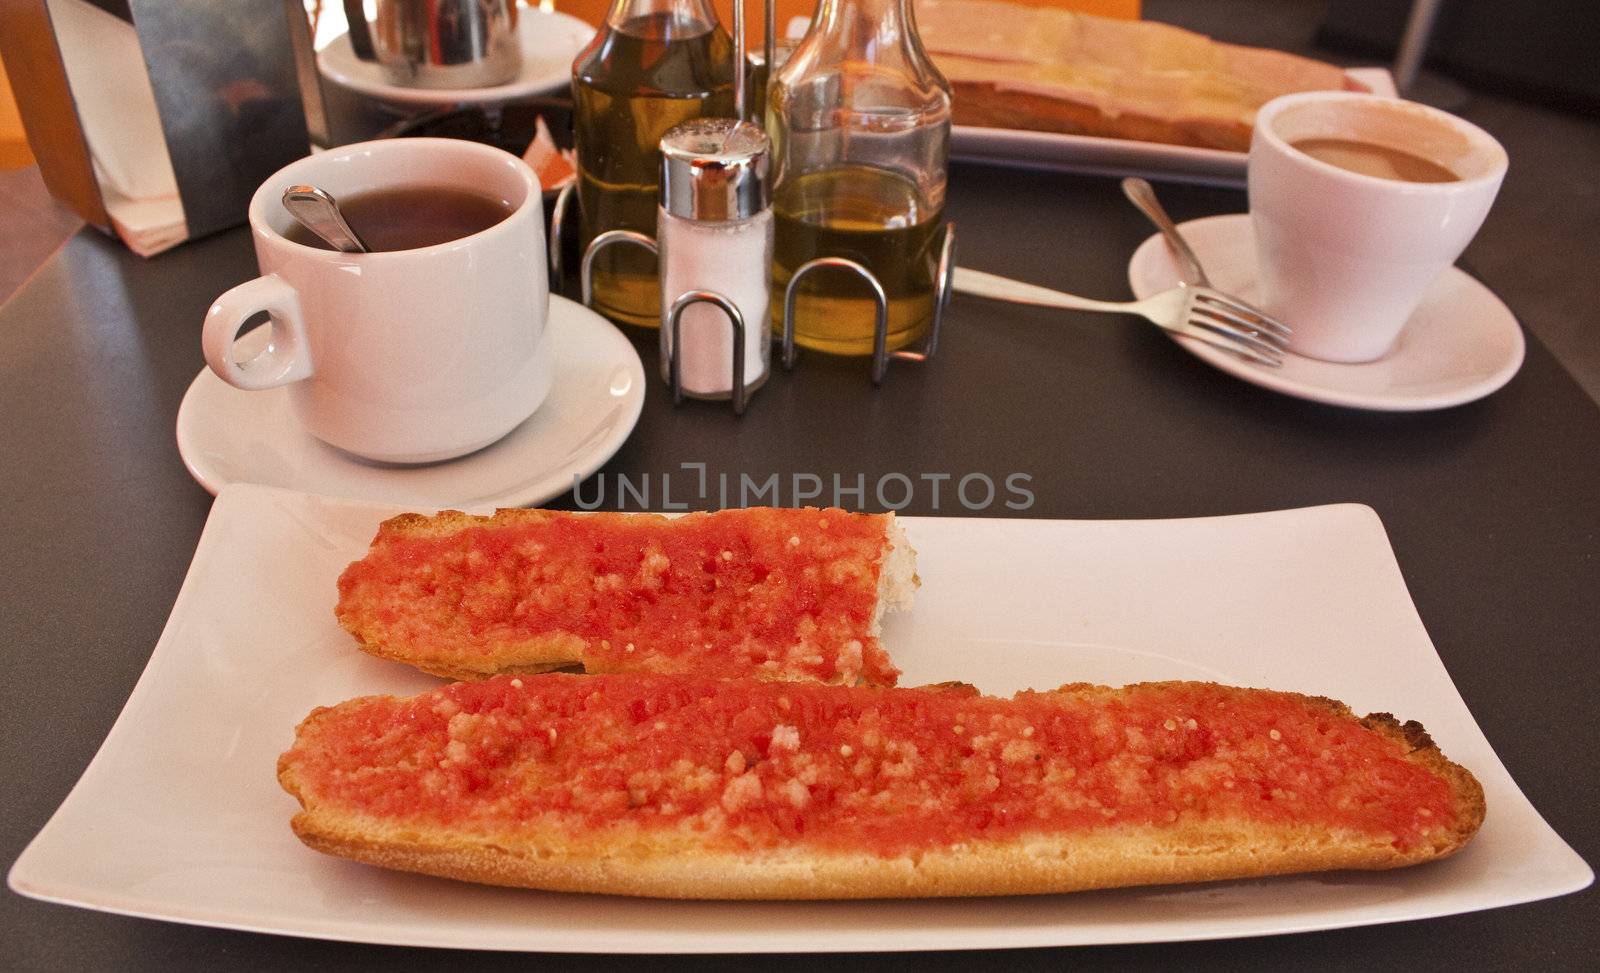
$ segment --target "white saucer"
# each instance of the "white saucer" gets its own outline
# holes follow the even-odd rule
[[[564,493],[611,458],[638,422],[645,393],[645,375],[639,356],[626,337],[602,317],[572,301],[551,296],[548,329],[555,346],[555,381],[547,398],[535,414],[497,443],[468,456],[434,465],[400,466],[369,462],[322,443],[303,429],[293,412],[287,388],[247,393],[230,386],[204,368],[186,392],[177,416],[178,449],[192,477],[213,495],[229,483],[246,482],[289,488],[322,495],[416,507],[472,507],[538,505]],[[250,354],[249,342],[265,342],[269,329],[261,326],[241,339],[240,354]]]
[[[1331,363],[1288,354],[1281,369],[1260,366],[1191,339],[1175,337],[1185,349],[1206,362],[1247,382],[1292,396],[1334,405],[1385,411],[1418,411],[1449,407],[1479,399],[1499,389],[1518,371],[1525,353],[1524,336],[1513,314],[1487,287],[1454,266],[1433,283],[1401,335],[1395,348],[1381,360],[1359,364]],[[1254,302],[1258,298],[1254,237],[1248,213],[1200,218],[1180,225],[1216,288]],[[1179,275],[1160,235],[1153,235],[1135,251],[1127,271],[1133,295],[1140,299],[1176,285]]]
[[[571,15],[524,7],[519,10],[517,30],[523,53],[523,66],[518,78],[503,85],[485,88],[427,89],[400,86],[391,82],[377,63],[359,59],[354,52],[347,33],[336,37],[317,56],[318,69],[325,77],[368,97],[395,104],[437,106],[494,103],[562,90],[570,83],[573,60],[595,33],[594,27]]]

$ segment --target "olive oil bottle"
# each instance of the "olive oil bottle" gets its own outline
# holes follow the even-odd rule
[[[775,186],[774,328],[782,328],[782,296],[798,267],[817,257],[845,257],[862,265],[878,279],[888,300],[888,349],[904,348],[928,332],[935,310],[935,277],[943,238],[951,101],[948,84],[927,56],[917,35],[911,0],[821,0],[809,31],[775,74],[767,91],[766,126],[773,143]],[[872,290],[854,274],[825,268],[803,278],[796,291],[795,336],[798,344],[834,354],[865,355],[873,352],[875,315]]]
[[[656,228],[660,139],[671,127],[698,117],[733,115],[733,45],[707,0],[615,0],[605,24],[573,64],[581,246],[586,247],[597,234],[618,228],[653,235]],[[658,328],[660,307],[655,258],[638,247],[614,246],[600,253],[593,268],[594,308],[615,321]]]
[[[775,228],[774,295],[782,295],[797,267],[818,255],[845,257],[871,269],[883,287],[888,304],[887,346],[892,349],[912,343],[924,334],[932,318],[942,213],[922,199],[915,182],[895,172],[863,166],[845,166],[802,174],[785,183],[774,199]],[[800,282],[796,300],[797,341],[829,353],[859,355],[872,353],[874,312],[870,288],[856,277],[843,271],[822,270]],[[774,329],[781,332],[782,300],[775,300]]]

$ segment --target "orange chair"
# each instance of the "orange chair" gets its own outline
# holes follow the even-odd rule
[[[0,170],[19,168],[32,164],[33,158],[27,142],[8,77],[0,63]]]

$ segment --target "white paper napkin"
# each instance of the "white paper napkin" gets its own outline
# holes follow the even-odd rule
[[[117,234],[133,252],[148,257],[174,247],[188,238],[185,218],[147,70],[133,25],[81,0],[48,0],[48,5],[72,93],[104,201]]]

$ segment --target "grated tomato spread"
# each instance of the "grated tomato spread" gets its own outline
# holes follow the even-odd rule
[[[565,648],[591,672],[644,671],[894,685],[897,673],[874,632],[888,518],[827,509],[760,508],[669,518],[646,515],[575,515],[533,511],[503,511],[492,518],[471,518],[469,527],[448,532],[416,531],[413,517],[384,523],[365,558],[350,565],[340,578],[338,615],[345,627],[401,656],[412,654],[475,668],[471,663],[533,642]]]
[[[1152,683],[1115,690],[1081,686],[1005,699],[979,696],[963,688],[887,689],[627,674],[592,676],[549,674],[454,684],[413,698],[372,697],[320,712],[307,721],[286,757],[305,799],[387,819],[492,833],[554,830],[579,836],[620,824],[650,833],[687,832],[712,845],[743,849],[793,843],[890,855],[978,839],[1081,832],[1111,826],[1219,820],[1314,826],[1385,837],[1405,849],[1452,819],[1455,801],[1447,780],[1404,758],[1406,748],[1307,696],[1196,683]]]

